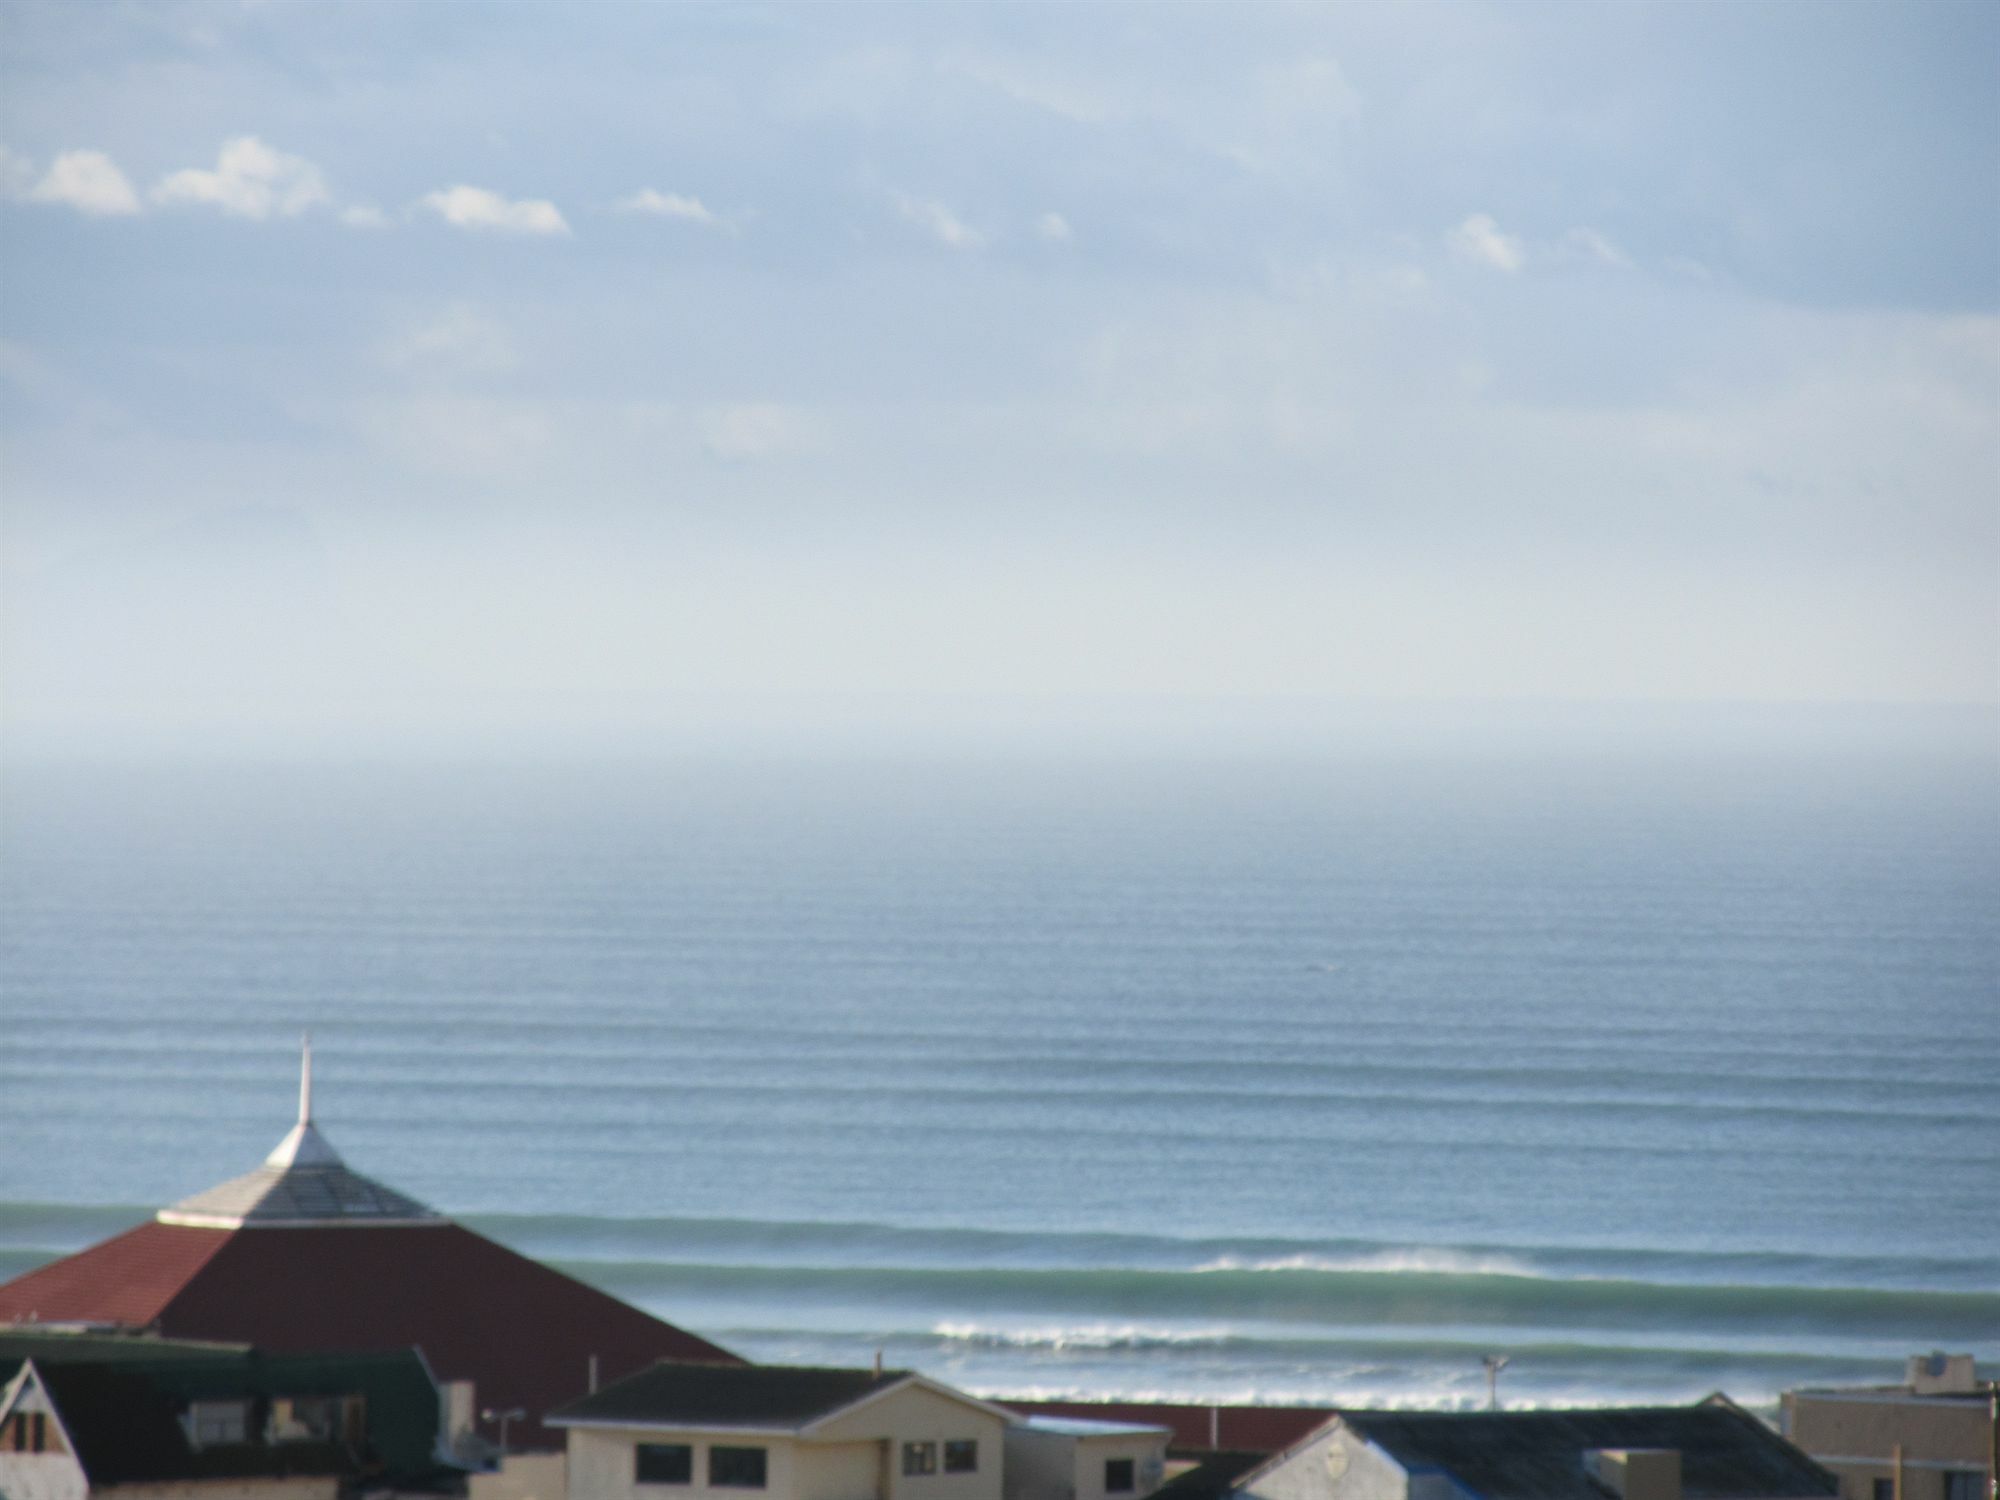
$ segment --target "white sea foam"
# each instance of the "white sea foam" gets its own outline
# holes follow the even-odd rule
[[[1128,1325],[1100,1324],[1011,1328],[968,1322],[944,1321],[933,1325],[932,1334],[950,1341],[988,1347],[1030,1350],[1129,1350],[1153,1347],[1174,1348],[1223,1345],[1236,1335],[1224,1328],[1174,1329]]]
[[[1306,1271],[1332,1273],[1394,1274],[1413,1273],[1507,1276],[1540,1280],[1563,1279],[1508,1255],[1478,1254],[1442,1248],[1411,1247],[1350,1256],[1329,1256],[1305,1253],[1263,1258],[1222,1256],[1193,1267],[1196,1273]]]

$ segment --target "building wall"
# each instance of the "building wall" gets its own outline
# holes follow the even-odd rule
[[[1386,1455],[1349,1430],[1336,1419],[1266,1468],[1256,1472],[1237,1493],[1246,1500],[1409,1500],[1414,1493],[1408,1475]]]
[[[794,1441],[791,1437],[674,1429],[651,1431],[571,1428],[567,1462],[569,1500],[758,1500],[792,1500],[801,1495]],[[716,1446],[764,1447],[767,1455],[767,1485],[762,1491],[735,1487],[714,1488],[707,1484],[709,1448]],[[692,1482],[686,1485],[639,1485],[635,1479],[635,1450],[641,1442],[688,1443],[694,1449]],[[856,1500],[872,1500],[873,1489]]]
[[[1008,1428],[1004,1435],[1004,1500],[1074,1500],[1075,1479],[1073,1441],[1065,1436],[1017,1426]]]
[[[0,1452],[0,1496],[8,1500],[82,1500],[88,1492],[88,1484],[80,1465],[70,1453],[46,1451],[40,1454]]]
[[[1132,1500],[1149,1494],[1158,1487],[1163,1477],[1167,1435],[1163,1434],[1085,1435],[1076,1439],[1074,1462],[1074,1493],[1077,1500]],[[1108,1492],[1105,1486],[1106,1462],[1119,1459],[1130,1460],[1134,1465],[1135,1487],[1132,1491]]]
[[[564,1500],[568,1493],[566,1453],[561,1453],[508,1454],[498,1472],[472,1474],[468,1486],[468,1500]]]
[[[1873,1500],[1875,1481],[1894,1477],[1894,1453],[1897,1443],[1903,1447],[1903,1500],[1938,1500],[1945,1492],[1945,1473],[1975,1471],[1986,1477],[1991,1439],[1989,1404],[1982,1398],[1918,1397],[1894,1392],[1794,1392],[1783,1397],[1783,1427],[1787,1438],[1839,1477],[1842,1500]]]
[[[879,1441],[862,1440],[843,1443],[804,1443],[799,1448],[800,1500],[876,1500],[883,1494],[883,1476],[887,1459],[887,1444]]]
[[[802,1446],[809,1452],[827,1441],[888,1441],[887,1500],[1001,1500],[1005,1422],[991,1413],[914,1384],[846,1412],[814,1430],[813,1441]],[[937,1445],[938,1470],[928,1476],[905,1476],[902,1472],[902,1447],[907,1442],[929,1442]],[[977,1469],[970,1473],[944,1473],[942,1465],[945,1442],[971,1439],[977,1443]]]
[[[123,1484],[95,1492],[114,1500],[337,1500],[340,1484],[335,1476],[220,1479],[152,1484]]]

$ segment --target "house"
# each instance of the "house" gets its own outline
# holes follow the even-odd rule
[[[568,1435],[568,1500],[688,1500],[753,1492],[779,1500],[1001,1500],[1004,1435],[1013,1414],[912,1372],[838,1368],[727,1365],[665,1360],[551,1412],[546,1421]]]
[[[670,1358],[735,1362],[732,1353],[502,1246],[348,1167],[313,1122],[310,1048],[302,1061],[299,1120],[261,1167],[159,1211],[150,1222],[0,1285],[0,1327],[57,1322],[152,1330],[171,1337],[244,1343],[273,1353],[419,1347],[446,1391],[459,1436],[499,1445],[501,1414],[517,1413],[506,1434],[512,1450],[560,1450],[563,1436],[540,1425],[541,1414],[591,1384]]]
[[[1028,1416],[1009,1426],[1004,1442],[1005,1500],[1141,1500],[1156,1493],[1164,1480],[1167,1446],[1172,1434],[1168,1427],[1054,1416]]]
[[[1831,1497],[1837,1493],[1833,1476],[1747,1412],[1718,1396],[1692,1406],[1479,1412],[1344,1411],[1294,1447],[1239,1476],[1228,1493],[1236,1500],[1789,1500],[1793,1497]]]
[[[1787,1391],[1781,1401],[1782,1428],[1788,1438],[1838,1477],[1843,1500],[1985,1500],[1991,1492],[1996,1443],[2000,1443],[2000,1398],[1991,1382],[1981,1385],[1973,1356],[1936,1353],[1911,1357],[1902,1384]]]
[[[48,1335],[0,1340],[0,1492],[11,1500],[80,1500],[93,1495],[156,1497],[168,1486],[179,1500],[336,1500],[339,1496],[457,1493],[465,1477],[445,1448],[440,1393],[414,1350],[397,1354],[267,1356],[253,1350],[164,1344],[151,1339]]]

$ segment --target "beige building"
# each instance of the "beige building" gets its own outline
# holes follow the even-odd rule
[[[1987,1500],[1992,1493],[1996,1419],[1992,1387],[1982,1388],[1972,1355],[1935,1354],[1911,1357],[1903,1384],[1883,1386],[1793,1390],[1782,1397],[1782,1418],[1785,1435],[1838,1477],[1843,1500]]]
[[[745,1500],[754,1495],[779,1500],[1001,1500],[1004,1434],[1013,1414],[911,1372],[714,1364],[665,1360],[550,1413],[548,1423],[567,1432],[567,1500]]]
[[[1166,1452],[1172,1433],[1168,1427],[1051,1416],[1031,1416],[1009,1427],[1005,1436],[1005,1500],[1142,1500],[1160,1487],[1165,1473]]]

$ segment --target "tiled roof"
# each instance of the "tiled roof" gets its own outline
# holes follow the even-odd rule
[[[1583,1454],[1598,1449],[1678,1449],[1682,1458],[1682,1494],[1688,1500],[1832,1496],[1838,1493],[1835,1478],[1748,1413],[1725,1401],[1712,1401],[1686,1407],[1453,1413],[1342,1411],[1343,1422],[1408,1469],[1443,1469],[1486,1500],[1603,1500],[1603,1491],[1583,1470]]]
[[[800,1428],[910,1378],[910,1372],[843,1368],[733,1365],[684,1361],[663,1361],[558,1409],[550,1418],[564,1424],[588,1425],[593,1422],[654,1423],[664,1427]]]
[[[74,1321],[143,1327],[156,1323],[167,1307],[231,1238],[230,1231],[170,1226],[150,1221],[80,1252],[28,1272],[0,1286],[0,1323]]]
[[[224,1231],[150,1223],[0,1287],[0,1319],[153,1325],[168,1337],[237,1341],[276,1351],[365,1350],[419,1347],[440,1380],[472,1379],[480,1407],[521,1408],[529,1417],[511,1428],[513,1443],[524,1448],[561,1447],[561,1434],[541,1428],[540,1415],[588,1388],[591,1358],[607,1381],[663,1358],[736,1362],[730,1352],[447,1220],[428,1225],[357,1225]]]

